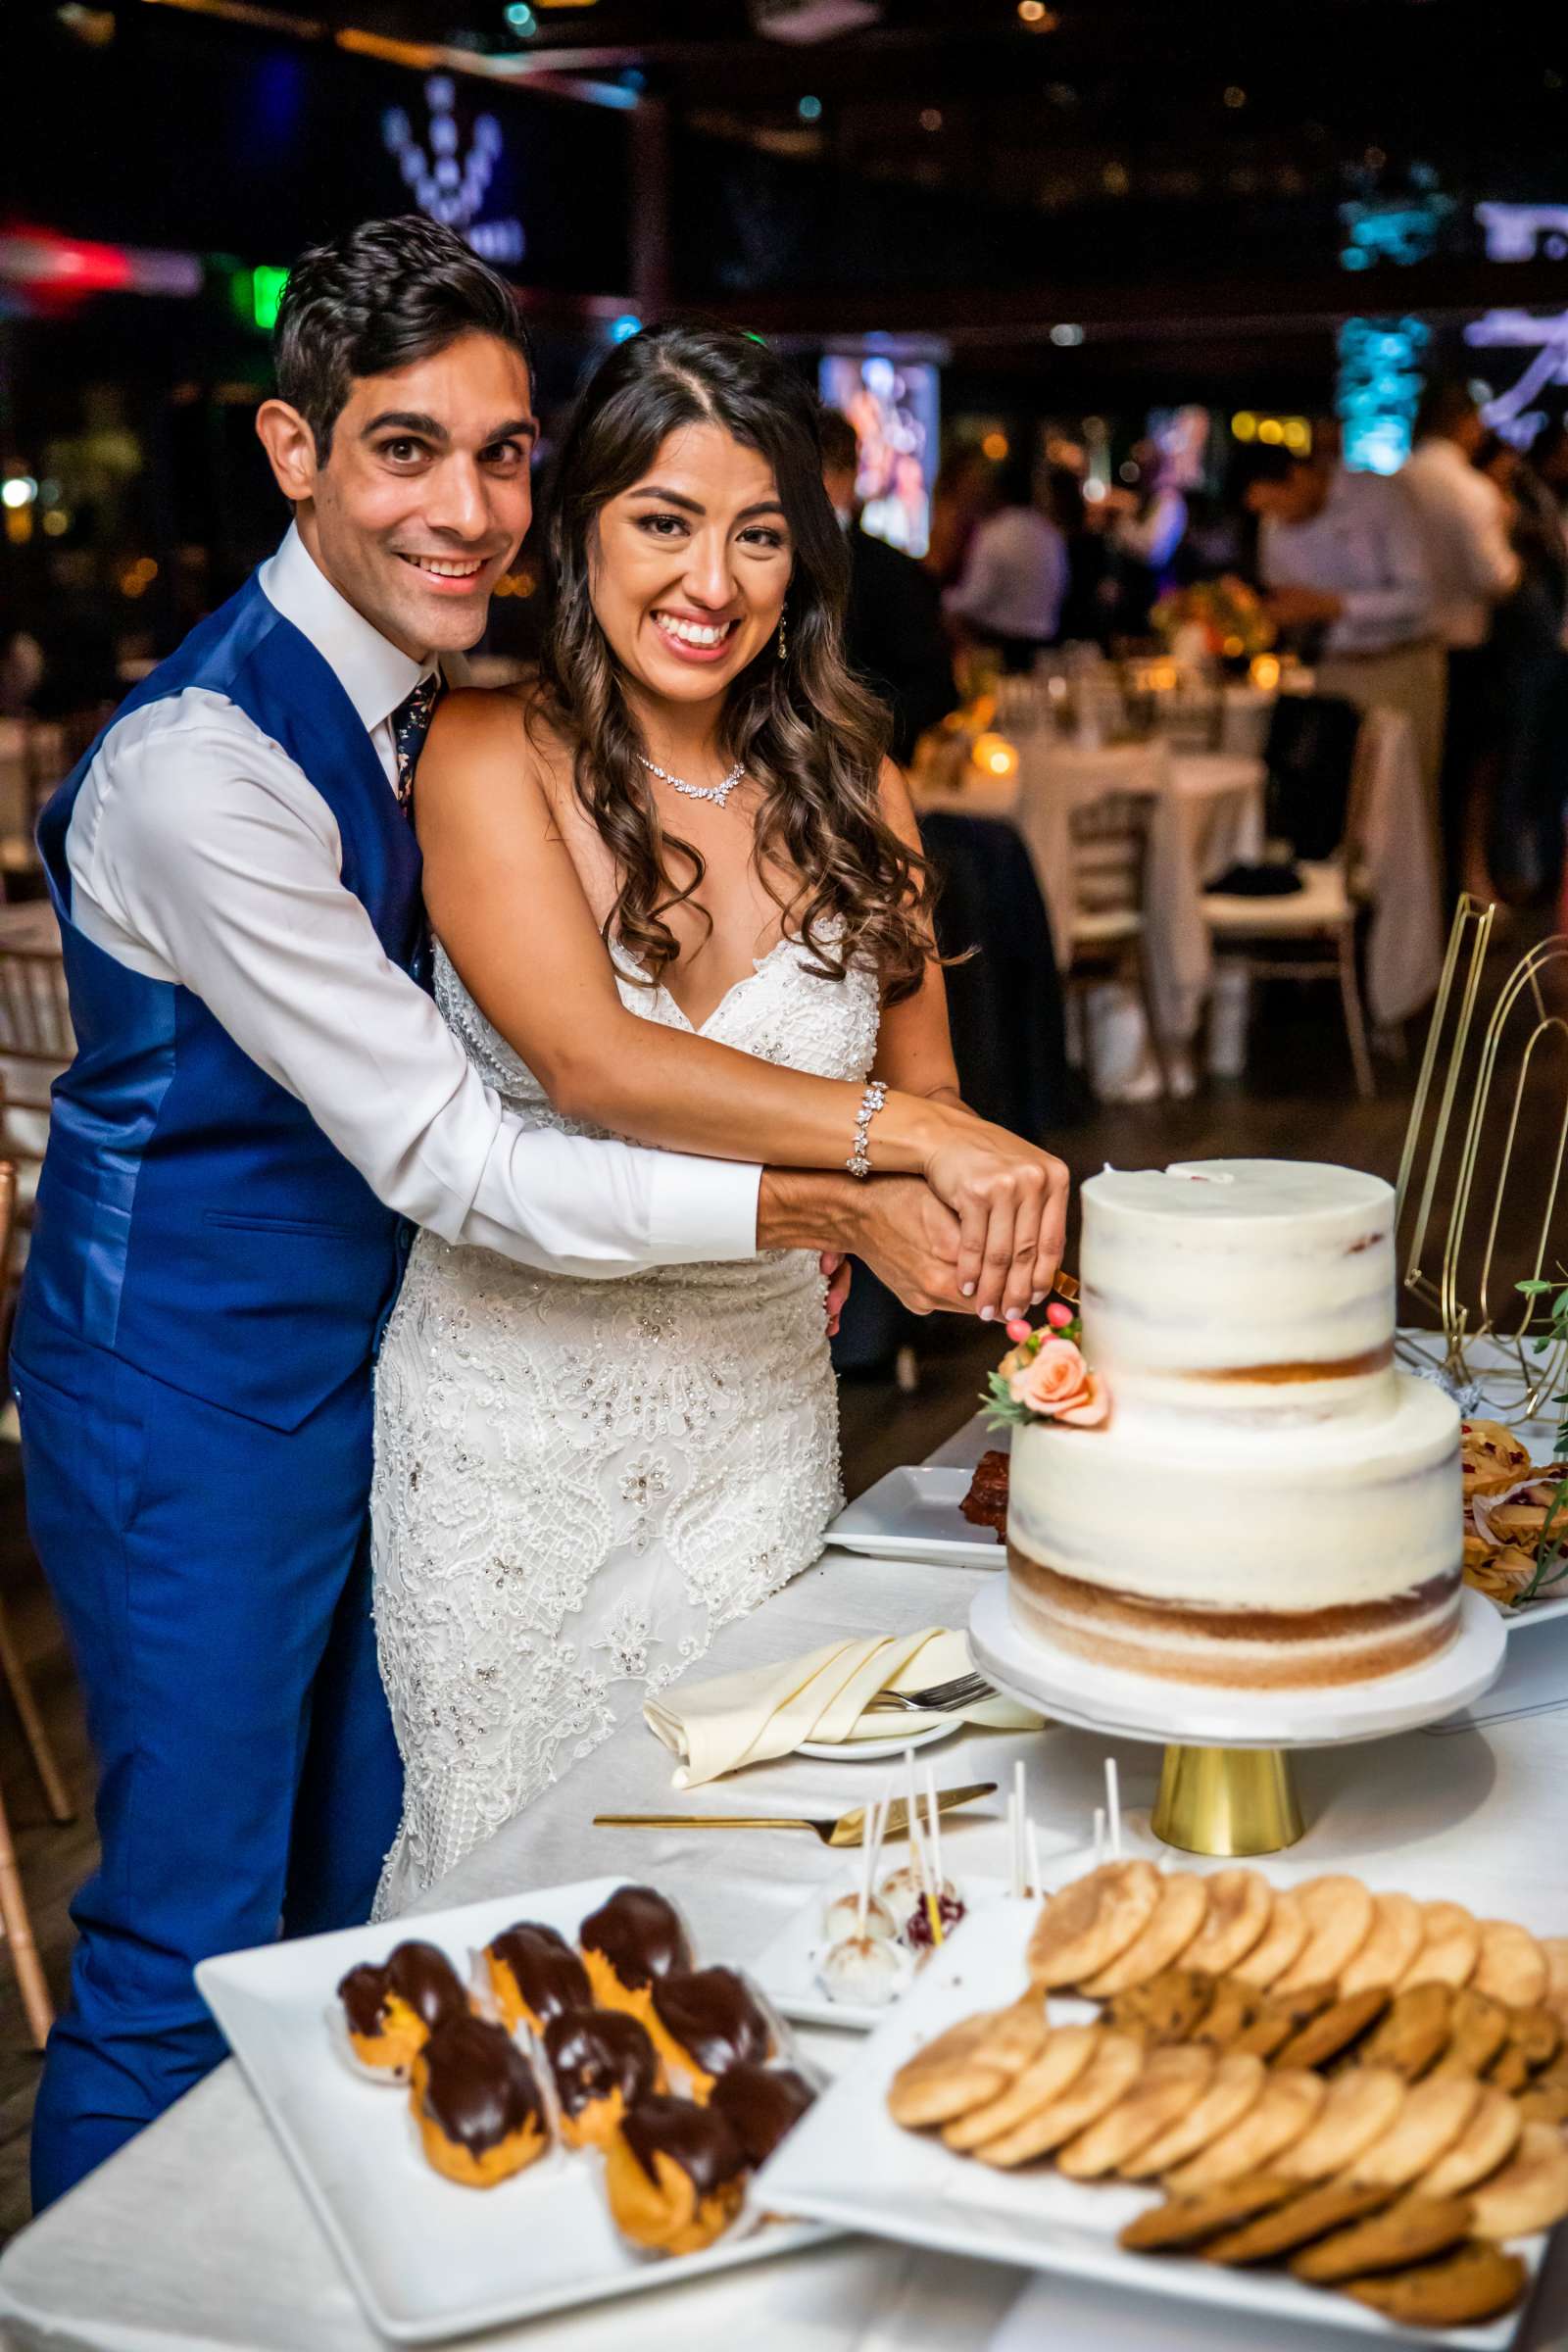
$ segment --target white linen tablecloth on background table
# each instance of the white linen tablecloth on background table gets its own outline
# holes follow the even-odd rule
[[[374,2352],[378,2346],[237,2068],[231,2061],[15,2240],[0,2259],[0,2336],[18,2352]],[[1030,2286],[1007,2321],[1024,2277],[1006,2268],[850,2239],[779,2263],[485,2335],[484,2352],[732,2352],[741,2341],[773,2352],[966,2352],[995,2340],[995,2352],[1023,2352],[1038,2339],[1057,2352],[1260,2352],[1254,2336],[1225,2332],[1214,2311],[1051,2278]],[[1397,1887],[1407,1868],[1442,1872],[1455,1896],[1502,1913],[1519,1882],[1551,1891],[1568,1923],[1568,1843],[1560,1827],[1568,1767],[1568,1620],[1514,1639],[1512,1665],[1538,1688],[1553,1643],[1566,1705],[1432,1739],[1423,1733],[1298,1758],[1310,1828],[1290,1858]],[[529,1888],[615,1870],[664,1887],[687,1911],[704,1955],[746,1963],[762,1951],[790,1911],[847,1866],[807,1833],[600,1831],[589,1826],[595,1811],[678,1810],[667,1754],[640,1723],[628,1724],[451,1875],[418,1910],[513,1891],[525,1913]],[[1159,1748],[1049,1726],[1043,1734],[964,1733],[929,1752],[941,1786],[994,1779],[999,1794],[944,1828],[945,1851],[956,1876],[1005,1869],[1004,1795],[1015,1756],[1025,1761],[1030,1804],[1049,1854],[1082,1843],[1101,1793],[1103,1756],[1117,1755],[1124,1802],[1133,1814],[1153,1801]],[[710,1660],[718,1672],[776,1660],[832,1639],[925,1623],[963,1624],[979,1571],[829,1552],[782,1593],[718,1637]],[[693,1810],[836,1812],[886,1786],[886,1771],[789,1757],[704,1788]],[[1568,2253],[1558,2255],[1520,2336],[1521,2352],[1568,2352]],[[1274,2331],[1266,2352],[1331,2352],[1346,2339],[1334,2327]],[[972,1462],[988,1440],[976,1415],[932,1458]],[[854,2049],[847,2036],[802,2034],[813,2055]]]

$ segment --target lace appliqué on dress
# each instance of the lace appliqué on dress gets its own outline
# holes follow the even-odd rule
[[[777,1252],[737,1264],[669,1267],[604,1283],[537,1273],[484,1250],[451,1248],[427,1232],[419,1235],[378,1362],[372,1509],[376,1623],[381,1666],[405,1765],[405,1818],[376,1900],[378,1918],[424,1889],[705,1653],[717,1627],[752,1608],[817,1557],[823,1528],[841,1505],[836,1396],[825,1335],[822,1281],[812,1253]],[[799,945],[784,941],[715,1007],[702,1034],[778,1063],[845,1080],[863,1080],[872,1065],[880,1012],[874,975],[854,969],[843,983],[820,976]],[[436,1001],[476,1069],[525,1123],[592,1134],[555,1112],[534,1077],[483,1017],[437,947]],[[666,990],[639,985],[628,961],[619,980],[623,1001],[644,1018],[690,1027]]]

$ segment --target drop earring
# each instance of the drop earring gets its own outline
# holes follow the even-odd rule
[[[777,644],[777,658],[782,662],[787,659],[787,606],[782,608]]]

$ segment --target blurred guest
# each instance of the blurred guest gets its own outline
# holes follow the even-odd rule
[[[1187,529],[1176,555],[1174,567],[1179,584],[1185,586],[1249,569],[1244,523],[1235,509],[1208,490],[1197,489],[1186,492]]]
[[[1110,547],[1115,558],[1118,586],[1116,623],[1123,632],[1137,635],[1146,629],[1154,599],[1176,583],[1176,560],[1188,527],[1188,507],[1156,442],[1146,438],[1135,445],[1130,461],[1139,473],[1136,487],[1112,489],[1104,502],[1113,518],[1109,527]]]
[[[929,540],[930,509],[920,458],[911,452],[901,452],[894,457],[890,483],[884,491],[866,503],[862,520],[867,532],[902,552],[923,551]]]
[[[1350,472],[1316,445],[1310,458],[1296,458],[1282,448],[1259,447],[1250,459],[1245,504],[1259,518],[1258,572],[1275,624],[1314,657],[1320,692],[1349,700],[1362,710],[1390,706],[1409,718],[1436,826],[1443,743],[1445,655],[1435,629],[1433,589],[1423,535],[1414,508],[1395,480],[1370,472]]]
[[[1519,586],[1496,610],[1493,642],[1497,666],[1502,723],[1496,781],[1486,844],[1488,871],[1500,895],[1512,905],[1544,904],[1555,890],[1563,856],[1564,770],[1568,756],[1568,659],[1563,649],[1564,620],[1568,612],[1568,545],[1557,496],[1533,461],[1496,435],[1478,453],[1477,466],[1511,501],[1512,543],[1520,564]],[[1553,463],[1550,442],[1541,454]]]
[[[820,432],[824,488],[848,538],[851,556],[851,587],[844,627],[847,656],[888,705],[893,716],[892,755],[901,765],[908,765],[919,735],[945,715],[956,700],[950,649],[942,626],[937,586],[917,562],[863,530],[856,491],[858,450],[855,428],[839,411],[828,409],[822,413]]]
[[[1068,580],[1067,552],[1063,536],[1037,504],[1031,462],[1022,452],[1008,458],[998,476],[999,510],[976,528],[960,579],[944,593],[943,607],[970,638],[1000,650],[1004,671],[1027,671],[1036,653],[1056,642]]]
[[[960,578],[975,529],[996,505],[991,466],[979,448],[961,445],[941,464],[931,494],[930,541],[923,566],[942,589]]]
[[[1522,566],[1509,539],[1509,503],[1494,481],[1476,470],[1472,461],[1487,435],[1476,402],[1464,383],[1439,383],[1429,386],[1418,416],[1416,448],[1397,477],[1415,503],[1425,541],[1434,593],[1436,625],[1447,658],[1447,712],[1440,793],[1444,841],[1450,890],[1466,887],[1482,898],[1491,894],[1485,859],[1489,769],[1494,772],[1499,727],[1498,666],[1491,642],[1494,609],[1517,587]]]
[[[1067,584],[1060,611],[1059,635],[1064,641],[1074,643],[1104,642],[1109,614],[1107,551],[1103,533],[1093,522],[1079,473],[1071,466],[1059,465],[1050,467],[1047,480],[1047,496],[1050,514],[1062,536],[1067,560]]]

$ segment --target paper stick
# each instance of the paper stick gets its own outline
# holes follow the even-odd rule
[[[1024,1883],[1024,1862],[1023,1826],[1025,1818],[1025,1777],[1023,1760],[1015,1759],[1013,1781],[1012,1838],[1012,1884],[1014,1895],[1022,1895]]]
[[[933,1878],[937,1893],[941,1893],[944,1884],[942,1862],[940,1822],[933,1767],[928,1763],[925,1769],[926,1798]]]
[[[1044,1893],[1043,1881],[1038,1846],[1037,1830],[1034,1822],[1031,1818],[1026,1825],[1026,1836],[1030,1888],[1035,1897],[1042,1897]]]
[[[907,1746],[905,1751],[905,1760],[906,1784],[906,1801],[910,1827],[910,1836],[912,1841],[918,1822],[918,1807],[916,1782],[916,1771],[913,1746]]]
[[[1103,1807],[1095,1809],[1094,1818],[1094,1848],[1096,1867],[1100,1866],[1104,1859],[1106,1814]]]
[[[858,1908],[858,1928],[859,1936],[863,1939],[866,1936],[872,1873],[874,1866],[875,1854],[872,1842],[876,1820],[876,1804],[874,1800],[866,1813],[862,1831],[862,1859]]]
[[[1118,1768],[1115,1758],[1107,1755],[1104,1764],[1107,1820],[1109,1833],[1109,1852],[1114,1859],[1122,1858],[1121,1818]]]

